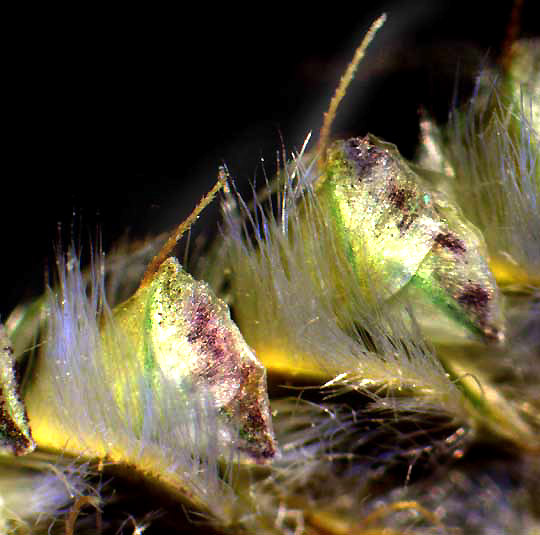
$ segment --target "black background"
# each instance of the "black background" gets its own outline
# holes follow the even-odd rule
[[[334,128],[336,137],[371,132],[397,144],[406,156],[412,156],[417,138],[418,111],[421,104],[443,120],[450,106],[456,78],[461,81],[457,93],[466,96],[468,80],[480,62],[499,53],[510,17],[512,1],[407,1],[331,3],[315,9],[314,4],[252,3],[246,8],[194,3],[173,9],[83,8],[14,13],[4,21],[10,32],[3,78],[8,97],[4,99],[5,162],[1,187],[2,277],[0,308],[1,320],[18,301],[42,289],[45,271],[59,237],[65,245],[72,238],[85,244],[100,232],[106,250],[122,235],[142,236],[170,228],[184,218],[201,195],[214,183],[218,165],[224,162],[240,184],[262,177],[261,157],[268,175],[273,174],[282,136],[288,153],[300,147],[308,131],[318,132],[324,112],[341,75],[371,21],[386,10],[390,20],[377,36],[343,105]],[[522,35],[539,35],[540,30],[533,0],[526,1],[522,18]]]

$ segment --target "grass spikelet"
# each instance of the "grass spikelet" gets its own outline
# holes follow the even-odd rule
[[[315,179],[315,164],[300,153],[286,175],[276,213],[257,202],[251,212],[240,197],[227,196],[224,234],[228,249],[226,270],[230,275],[230,295],[236,319],[248,342],[255,350],[271,373],[304,376],[325,382],[340,374],[346,374],[354,388],[370,390],[379,387],[398,390],[411,388],[421,400],[423,395],[458,408],[459,393],[449,381],[427,345],[423,341],[406,304],[387,306],[383,300],[385,290],[383,281],[363,281],[361,287],[342,251],[336,246],[336,238],[311,185]]]
[[[504,71],[485,68],[478,77],[473,95],[464,107],[452,111],[448,125],[440,130],[424,122],[424,162],[445,174],[441,182],[468,219],[474,223],[484,237],[489,253],[489,262],[504,298],[504,313],[508,339],[505,344],[488,350],[482,346],[438,348],[439,354],[454,377],[468,373],[483,385],[481,390],[470,381],[466,391],[477,391],[475,403],[487,410],[489,425],[496,427],[498,432],[518,442],[526,450],[538,451],[538,397],[535,393],[538,384],[537,359],[540,348],[538,339],[539,325],[538,305],[540,282],[540,141],[538,131],[538,62],[540,49],[536,40],[515,43],[512,49],[520,53],[513,56],[514,66]]]
[[[457,198],[466,216],[481,229],[486,240],[499,283],[504,285],[539,286],[540,282],[540,194],[540,138],[533,122],[533,107],[538,96],[527,92],[519,85],[514,88],[518,96],[512,101],[506,87],[506,80],[500,75],[485,71],[480,75],[475,93],[464,110],[455,110],[451,116],[448,133],[449,140],[444,152],[455,177],[453,185]]]
[[[78,258],[72,253],[66,259],[59,257],[59,290],[50,292],[48,307],[48,323],[43,352],[37,361],[33,380],[27,385],[25,396],[31,424],[41,447],[57,449],[89,459],[101,459],[113,465],[121,472],[131,467],[158,486],[162,486],[189,506],[207,514],[209,519],[224,525],[232,521],[232,512],[229,507],[232,489],[220,478],[219,459],[230,461],[235,455],[217,435],[216,414],[208,396],[190,384],[173,385],[163,376],[160,395],[156,396],[145,381],[143,370],[137,368],[137,361],[128,357],[130,349],[119,332],[112,354],[104,349],[100,329],[113,320],[104,295],[104,268],[100,257],[91,272],[91,284],[87,284],[80,270]]]

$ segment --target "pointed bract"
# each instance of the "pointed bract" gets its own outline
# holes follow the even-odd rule
[[[20,388],[15,367],[15,360],[9,339],[4,327],[0,323],[0,452],[6,452],[16,455],[23,455],[31,452],[36,448],[33,440],[27,418],[25,406],[20,396]]]

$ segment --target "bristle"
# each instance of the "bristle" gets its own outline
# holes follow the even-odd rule
[[[434,476],[408,486],[395,489],[370,506],[390,505],[403,500],[418,500],[429,510],[435,512],[444,527],[443,529],[424,523],[414,522],[413,515],[391,515],[384,519],[385,528],[404,529],[411,526],[411,520],[415,528],[413,533],[425,534],[442,533],[472,533],[479,535],[498,535],[503,533],[510,535],[531,535],[537,532],[540,526],[538,518],[534,512],[536,505],[535,496],[540,474],[537,459],[529,458],[504,462],[490,457],[489,453],[485,451],[470,452],[470,461],[465,457],[448,470],[443,470]]]
[[[526,93],[522,93],[518,103],[514,105],[504,93],[501,79],[486,72],[480,76],[477,89],[464,114],[455,110],[451,116],[448,145],[444,150],[455,175],[453,186],[464,214],[483,231],[493,261],[508,265],[507,269],[524,272],[521,282],[527,284],[527,276],[531,277],[533,284],[537,285],[540,271],[540,177],[539,134],[532,125],[532,99]],[[503,283],[508,283],[511,278],[498,271]]]
[[[444,460],[461,453],[461,447],[468,442],[466,429],[456,427],[452,417],[443,416],[440,411],[408,414],[379,408],[369,403],[355,409],[351,407],[352,397],[337,397],[317,403],[299,398],[276,399],[272,404],[277,437],[281,445],[282,457],[275,462],[268,477],[251,485],[263,514],[283,520],[279,533],[302,533],[301,528],[317,530],[324,516],[329,533],[372,533],[359,527],[362,520],[382,500],[394,485],[401,486],[418,479],[417,474],[437,472]],[[383,525],[387,527],[393,524],[385,519]],[[307,390],[303,393],[309,397],[314,391]],[[410,521],[415,511],[406,515]]]
[[[53,526],[62,527],[61,517],[65,515],[74,499],[83,495],[99,496],[99,490],[91,487],[86,479],[92,474],[88,464],[67,459],[57,455],[44,456],[38,453],[15,461],[1,462],[0,479],[0,532],[9,535],[20,535],[51,531]]]

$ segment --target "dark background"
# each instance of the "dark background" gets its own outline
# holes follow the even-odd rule
[[[372,20],[386,10],[390,20],[376,38],[342,107],[333,131],[336,136],[373,133],[398,144],[405,156],[412,156],[417,138],[418,109],[422,105],[443,120],[447,113],[456,85],[458,97],[468,95],[468,83],[478,64],[499,53],[510,17],[512,1],[405,1],[333,3],[314,9],[314,4],[253,3],[247,8],[188,3],[183,10],[84,9],[18,13],[5,23],[11,30],[3,79],[9,97],[4,99],[5,163],[1,187],[2,279],[0,298],[0,320],[18,301],[43,289],[44,275],[59,237],[65,245],[72,237],[84,244],[101,233],[105,250],[127,231],[135,238],[170,228],[184,218],[201,195],[214,183],[218,165],[225,162],[240,185],[262,176],[261,157],[268,175],[273,175],[282,136],[288,153],[300,147],[307,132],[313,130],[315,140],[324,111],[341,75]],[[531,0],[525,2],[522,23],[522,35],[540,35],[539,21]]]

